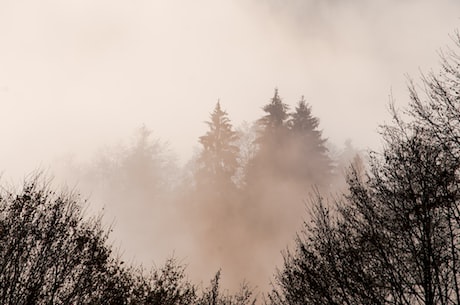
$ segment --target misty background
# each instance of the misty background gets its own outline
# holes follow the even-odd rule
[[[399,107],[407,102],[406,73],[414,77],[438,63],[437,51],[450,43],[449,33],[458,27],[460,4],[455,1],[295,1],[256,0],[248,1],[88,1],[0,1],[0,134],[1,138],[0,165],[3,180],[19,181],[33,170],[44,169],[54,175],[57,182],[75,186],[90,202],[94,211],[104,208],[107,223],[114,225],[114,241],[126,258],[146,264],[162,264],[167,257],[174,255],[186,263],[194,280],[208,279],[220,267],[228,287],[234,287],[245,278],[261,288],[266,287],[274,266],[281,263],[280,251],[286,247],[301,224],[304,207],[303,198],[308,198],[309,188],[296,189],[291,199],[292,205],[288,212],[272,198],[261,226],[255,225],[256,218],[236,207],[243,217],[230,220],[224,210],[183,206],[188,193],[182,186],[180,195],[177,187],[186,185],[200,149],[199,137],[205,134],[208,127],[205,123],[219,99],[236,130],[246,130],[246,136],[251,138],[250,125],[264,115],[262,108],[272,98],[274,87],[279,88],[282,100],[293,108],[303,94],[310,105],[331,151],[340,155],[349,139],[357,151],[379,147],[378,124],[388,120],[387,104],[391,93]],[[141,146],[158,157],[157,177],[144,177],[131,162],[141,159],[135,152]],[[229,231],[215,237],[214,224],[225,224]],[[160,181],[156,189],[141,183],[155,180]]]

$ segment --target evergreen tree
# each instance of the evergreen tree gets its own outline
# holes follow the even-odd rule
[[[247,171],[247,181],[258,180],[260,176],[267,176],[277,179],[288,180],[299,185],[313,184],[319,186],[326,186],[331,178],[333,166],[332,161],[328,155],[328,151],[320,130],[318,130],[319,120],[312,115],[311,108],[302,97],[293,113],[288,113],[289,107],[282,101],[276,88],[275,93],[269,104],[265,105],[263,109],[267,114],[257,121],[259,129],[257,141],[258,150]]]
[[[293,132],[302,134],[306,132],[312,134],[316,139],[318,145],[323,145],[325,141],[321,139],[321,132],[317,130],[319,124],[319,120],[311,115],[311,106],[306,103],[304,96],[302,96],[300,101],[299,101],[294,113],[291,114],[290,127]]]
[[[247,180],[250,184],[257,183],[258,177],[262,176],[269,177],[277,176],[283,171],[285,155],[284,154],[284,146],[288,130],[287,124],[289,116],[289,106],[282,102],[277,89],[275,89],[274,95],[268,104],[263,107],[263,111],[268,113],[257,121],[258,131],[258,137],[256,138],[257,152],[253,160],[248,164],[247,175]]]
[[[239,150],[235,143],[238,139],[237,131],[234,131],[227,112],[221,109],[220,102],[217,102],[215,108],[210,117],[211,120],[206,122],[209,128],[205,135],[200,137],[199,142],[204,146],[198,160],[199,166],[197,180],[198,184],[202,184],[206,186],[217,184],[222,187],[226,187],[233,184],[232,178],[235,174],[238,167],[238,156]]]
[[[167,155],[169,153],[167,144],[161,143],[159,139],[152,138],[152,131],[144,125],[137,130],[132,144],[125,149],[124,153],[118,162],[120,167],[117,174],[125,187],[131,191],[135,190],[143,192],[154,190],[158,192],[171,188],[172,183],[171,179],[173,168],[173,158]]]
[[[306,182],[314,184],[319,186],[327,184],[333,168],[332,161],[328,155],[328,150],[325,145],[326,139],[322,139],[322,132],[318,130],[319,122],[318,118],[313,117],[310,106],[306,103],[303,95],[289,121],[289,127],[290,131],[288,139],[289,143],[286,147],[287,169],[293,178],[302,183]]]
[[[202,149],[195,162],[194,178],[195,182],[195,187],[191,189],[186,199],[187,204],[183,206],[187,214],[187,222],[196,239],[196,243],[201,245],[197,251],[198,257],[205,257],[206,267],[213,260],[219,260],[224,256],[224,261],[229,262],[223,254],[232,251],[236,248],[241,237],[236,235],[232,229],[236,226],[237,220],[236,216],[239,202],[238,191],[235,181],[238,164],[239,150],[237,144],[238,136],[231,123],[227,113],[221,107],[219,101],[210,115],[210,120],[206,122],[209,128],[205,135],[199,138]]]
[[[262,134],[273,134],[277,132],[286,128],[286,122],[288,118],[289,114],[288,115],[289,106],[283,102],[279,95],[277,87],[275,89],[274,95],[270,102],[270,103],[264,106],[263,109],[267,114],[258,121],[258,122],[262,129]]]

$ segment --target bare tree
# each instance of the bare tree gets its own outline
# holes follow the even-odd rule
[[[235,294],[230,294],[227,292],[222,292],[220,288],[220,281],[221,273],[219,270],[211,281],[210,286],[204,289],[199,297],[196,302],[196,305],[253,305],[256,303],[256,299],[253,294],[253,290],[249,287],[247,283],[243,283],[240,288],[240,291]]]
[[[382,153],[371,153],[368,173],[353,167],[348,176],[348,194],[329,204],[319,196],[314,201],[312,220],[298,237],[295,250],[286,252],[284,265],[276,277],[273,290],[268,299],[271,304],[438,304],[460,304],[460,288],[459,284],[460,226],[459,175],[460,171],[460,59],[453,51],[443,56],[443,69],[439,75],[432,73],[423,79],[425,99],[419,95],[415,85],[411,83],[411,102],[407,122],[394,110],[394,124],[381,127],[384,144]],[[458,33],[456,39],[460,42]]]
[[[433,144],[425,131],[413,126],[385,127],[384,134],[386,147],[381,155],[372,156],[369,175],[365,178],[354,169],[348,177],[349,195],[337,201],[333,210],[320,198],[316,199],[313,221],[298,238],[295,252],[287,252],[283,271],[279,272],[274,290],[269,299],[275,304],[298,304],[311,302],[317,304],[458,304],[458,265],[460,226],[457,220],[459,205],[458,172],[460,165],[442,146]]]
[[[111,256],[111,249],[106,245],[107,231],[102,228],[98,218],[84,220],[81,206],[76,196],[70,193],[65,193],[58,194],[49,189],[40,178],[35,178],[25,184],[22,190],[16,193],[7,191],[2,192],[0,199],[0,304],[86,304],[100,300],[104,287],[106,268],[113,263]]]

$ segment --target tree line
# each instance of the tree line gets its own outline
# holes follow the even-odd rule
[[[380,151],[371,152],[367,162],[358,159],[348,168],[345,191],[337,195],[327,195],[338,168],[330,154],[310,106],[302,97],[291,113],[275,88],[274,95],[263,108],[265,115],[254,123],[252,137],[235,130],[225,110],[217,103],[207,123],[209,130],[198,139],[202,148],[190,166],[190,175],[165,181],[162,173],[175,171],[174,164],[162,156],[163,146],[157,141],[149,141],[149,131],[143,127],[128,153],[114,158],[102,158],[94,174],[104,175],[107,189],[125,188],[128,192],[124,200],[151,200],[160,193],[158,200],[165,202],[177,201],[191,216],[209,220],[203,234],[203,243],[213,239],[228,251],[233,251],[244,236],[225,232],[242,226],[255,244],[277,233],[269,228],[283,224],[283,212],[288,213],[299,196],[307,185],[315,186],[316,194],[308,203],[310,211],[293,247],[283,252],[284,263],[275,274],[271,291],[262,298],[264,302],[271,305],[286,304],[460,304],[460,203],[459,199],[460,139],[460,56],[452,50],[441,55],[441,70],[422,77],[423,90],[410,82],[410,106],[402,112],[392,107],[393,123],[382,126],[380,132],[384,145]],[[0,300],[2,304],[252,304],[256,302],[254,291],[245,283],[235,295],[221,290],[219,270],[204,289],[187,279],[184,267],[172,258],[161,268],[145,269],[124,262],[108,241],[110,230],[103,226],[100,217],[85,216],[83,200],[71,191],[55,192],[39,174],[31,178],[17,191],[4,188],[0,194]],[[276,214],[264,219],[264,211],[277,204]],[[185,185],[186,189],[180,198],[169,196]],[[460,45],[458,32],[454,40]]]
[[[178,246],[160,245],[156,248],[175,249],[177,254],[190,256],[194,267],[197,260],[202,266],[198,268],[209,275],[221,266],[226,276],[236,287],[241,278],[247,278],[261,285],[268,286],[268,279],[273,271],[274,261],[279,259],[278,249],[284,245],[301,224],[304,207],[303,199],[313,186],[326,190],[337,184],[343,168],[341,164],[345,163],[357,152],[351,145],[340,155],[333,156],[328,149],[329,145],[321,132],[318,119],[313,115],[311,107],[302,96],[293,108],[283,102],[279,92],[276,88],[271,98],[261,108],[264,114],[252,123],[235,127],[222,102],[218,101],[206,121],[207,131],[197,139],[199,149],[191,160],[182,167],[174,160],[167,143],[155,138],[146,125],[138,129],[130,143],[106,148],[102,151],[87,165],[76,164],[67,171],[93,199],[104,203],[106,218],[115,220],[115,236],[125,240],[126,248],[145,251],[141,254],[144,262],[151,262],[146,245],[161,242],[163,232],[168,232],[171,240],[186,231],[193,243],[199,245],[192,252],[188,249],[181,251]],[[251,253],[265,252],[269,260],[257,260]]]
[[[254,304],[254,296],[247,285],[242,286],[240,292],[233,295],[221,290],[219,282],[221,272],[217,272],[208,287],[200,287],[191,283],[186,277],[185,270],[174,258],[169,259],[162,268],[146,270],[139,266],[127,265],[117,254],[107,240],[110,230],[102,226],[100,217],[89,217],[84,214],[85,205],[77,194],[67,191],[59,193],[52,191],[44,177],[36,175],[24,183],[23,187],[17,191],[3,190],[0,196],[0,304],[121,304]]]
[[[147,270],[140,266],[125,263],[109,242],[110,229],[103,224],[102,217],[88,217],[84,215],[85,202],[76,194],[69,191],[54,192],[43,175],[38,174],[27,180],[20,191],[4,190],[0,197],[0,270],[0,299],[2,304],[247,304],[255,302],[254,292],[244,283],[239,292],[232,294],[219,289],[220,270],[206,287],[195,286],[186,278],[185,269],[173,259],[169,259],[163,268]],[[151,131],[144,126],[139,129],[131,145],[116,152],[110,151],[98,157],[91,171],[81,171],[89,183],[100,183],[112,205],[106,209],[116,208],[117,203],[128,205],[131,210],[141,209],[153,200],[163,204],[187,204],[183,208],[200,219],[206,219],[201,213],[213,208],[210,226],[218,230],[236,226],[234,222],[221,223],[231,209],[238,210],[256,200],[264,204],[255,189],[261,192],[276,180],[287,179],[291,181],[314,183],[325,182],[325,177],[332,174],[332,159],[328,156],[325,141],[318,130],[319,120],[311,115],[311,108],[302,97],[293,113],[289,113],[289,107],[283,103],[276,88],[274,95],[263,109],[266,115],[258,120],[248,132],[253,132],[253,140],[243,142],[244,133],[234,129],[226,111],[217,103],[207,123],[209,130],[198,139],[202,149],[191,166],[191,177],[178,178],[178,168],[170,157],[165,144],[151,137]],[[254,215],[244,212],[239,215],[248,219],[237,220],[247,228],[251,226]],[[241,237],[222,234],[217,238],[233,247],[232,241]],[[181,187],[184,199],[174,195]],[[296,163],[306,165],[302,170],[297,170]],[[313,164],[322,170],[314,174]],[[241,156],[243,148],[250,157]],[[82,168],[74,167],[73,171],[78,172]],[[205,234],[203,240],[213,238]],[[251,241],[257,240],[257,236],[251,236]]]

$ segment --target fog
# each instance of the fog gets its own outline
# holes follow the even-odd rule
[[[295,208],[280,218],[270,219],[283,209],[276,203],[267,215],[264,236],[279,234],[265,240],[258,233],[242,240],[237,237],[250,230],[255,218],[248,217],[234,229],[226,246],[216,244],[209,234],[199,234],[193,219],[226,219],[226,214],[219,210],[210,215],[193,215],[176,205],[155,205],[134,210],[123,206],[122,201],[145,202],[142,198],[132,199],[132,190],[109,200],[93,180],[85,181],[86,173],[71,176],[67,171],[54,170],[64,163],[76,164],[83,171],[91,169],[103,148],[113,151],[131,141],[134,131],[144,124],[153,131],[153,136],[169,143],[169,149],[177,155],[179,165],[185,165],[199,148],[198,138],[206,132],[205,121],[219,98],[236,128],[245,121],[252,122],[263,116],[262,106],[272,97],[274,88],[278,87],[284,102],[294,105],[303,94],[320,121],[320,128],[331,145],[341,146],[348,138],[360,149],[375,148],[379,146],[378,125],[389,119],[387,105],[391,92],[399,107],[407,103],[406,74],[417,78],[420,72],[436,68],[438,61],[437,51],[450,43],[449,35],[458,27],[460,4],[456,1],[344,1],[326,0],[178,1],[104,1],[71,0],[67,1],[0,1],[0,103],[1,107],[0,134],[1,138],[0,167],[4,179],[18,180],[37,168],[48,169],[59,181],[68,179],[70,184],[76,184],[98,207],[105,206],[108,222],[114,221],[116,241],[129,259],[159,264],[172,253],[188,265],[195,278],[207,280],[212,272],[221,267],[233,282],[247,278],[260,287],[266,287],[275,265],[281,263],[280,251],[291,241],[300,223],[299,212],[303,210],[302,197],[307,195],[304,189],[294,196]],[[242,252],[227,252],[230,247],[248,249]],[[151,212],[144,220],[136,219],[147,210]],[[117,205],[108,206],[107,201],[116,201]],[[204,220],[204,231],[209,230]],[[154,202],[171,200],[162,198]]]

